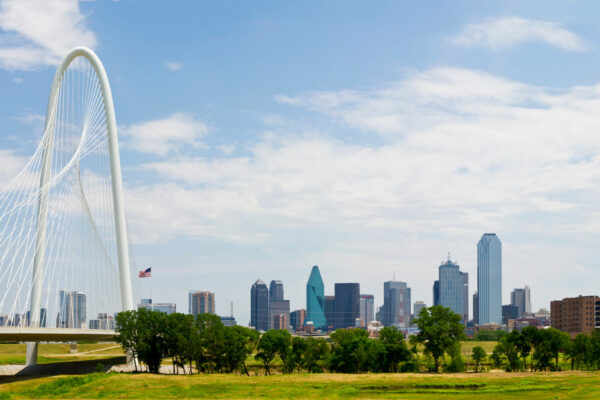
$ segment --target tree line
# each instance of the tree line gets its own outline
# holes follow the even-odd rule
[[[433,371],[458,372],[465,371],[466,365],[461,349],[461,341],[466,339],[459,315],[441,306],[433,306],[422,310],[415,322],[421,332],[405,340],[402,332],[393,327],[382,327],[377,338],[369,338],[366,330],[356,328],[336,330],[329,338],[292,336],[287,330],[271,330],[261,334],[255,330],[241,326],[225,327],[218,316],[210,314],[190,315],[177,313],[169,314],[143,308],[138,310],[121,312],[116,316],[116,326],[119,333],[117,340],[132,357],[137,372],[140,363],[145,364],[149,372],[158,373],[163,359],[170,359],[174,373],[193,373],[238,373],[250,375],[248,361],[254,359],[266,375],[270,375],[275,367],[286,373],[300,372],[317,373],[328,371],[346,373],[385,372],[412,372]],[[515,331],[500,339],[494,351],[489,357],[481,347],[474,347],[472,355],[476,371],[487,361],[495,367],[514,371],[528,369],[537,370],[558,369],[560,352],[570,360],[572,368],[600,368],[600,333],[589,336],[581,335],[572,341],[563,333],[554,329],[538,330],[530,326],[521,332]]]

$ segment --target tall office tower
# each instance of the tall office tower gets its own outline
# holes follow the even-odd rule
[[[77,291],[69,291],[59,290],[59,313],[57,319],[57,327],[68,328],[73,328],[80,329],[85,327],[87,319],[86,314],[86,296],[84,293]]]
[[[270,282],[269,299],[269,329],[288,329],[287,325],[283,328],[276,328],[276,323],[281,325],[282,321],[289,324],[290,300],[284,300],[283,282],[274,280]],[[282,314],[285,318],[283,319],[279,318]],[[273,318],[277,316],[277,319]]]
[[[384,283],[384,303],[382,307],[382,324],[385,326],[395,326],[399,329],[408,329],[410,325],[411,305],[411,289],[408,287],[406,282],[396,281],[388,281]]]
[[[469,280],[468,273],[464,272],[461,272],[462,284],[462,310],[461,314],[463,315],[463,322],[466,326],[466,324],[469,319]]]
[[[278,280],[272,280],[270,283],[270,287],[269,292],[270,300],[283,300],[284,298],[284,292],[283,285],[282,281]]]
[[[370,322],[374,320],[374,296],[369,294],[360,294],[360,317],[363,325],[362,326],[366,328]]]
[[[285,314],[280,314],[278,315],[273,315],[272,327],[271,329],[283,330],[287,329],[288,325],[288,316]]]
[[[324,305],[324,310],[326,321],[327,329],[333,329],[337,324],[336,317],[335,300],[335,296],[325,296]]]
[[[517,306],[518,312],[518,318],[521,318],[524,313],[531,313],[530,287],[526,286],[523,288],[515,288],[511,293],[511,305]]]
[[[476,290],[473,295],[473,323],[476,325],[480,324],[479,323],[479,315],[478,308],[479,304],[478,299],[478,293]]]
[[[214,293],[207,291],[190,291],[188,295],[189,313],[193,315],[204,314],[215,314],[215,302]]]
[[[304,326],[304,322],[306,318],[306,310],[304,309],[298,309],[300,310],[295,310],[290,313],[290,326],[291,324],[293,330],[296,331],[300,330]]]
[[[46,308],[40,308],[40,318],[38,327],[46,327]],[[26,316],[26,325],[29,326],[34,326],[32,325],[31,324],[31,320],[30,311],[27,311]],[[1,324],[0,324],[1,327],[3,325]]]
[[[260,278],[251,286],[251,318],[250,325],[254,327],[256,330],[263,331],[269,330],[270,323],[269,322],[269,290],[264,282]]]
[[[439,280],[435,280],[433,286],[433,305],[440,305],[440,297],[439,284]]]
[[[424,301],[416,301],[414,304],[413,308],[413,312],[414,318],[418,318],[421,310],[427,307]]]
[[[463,275],[460,271],[458,264],[454,263],[450,260],[448,260],[439,266],[439,297],[440,305],[449,308],[454,312],[462,316],[462,322],[466,325],[466,317],[464,313],[464,292]]]
[[[507,324],[509,319],[515,320],[519,318],[518,313],[518,307],[514,305],[510,304],[508,305],[503,305],[502,308],[502,324]]]
[[[478,321],[480,325],[491,323],[496,323],[500,324],[502,321],[502,244],[496,234],[492,233],[485,233],[477,244],[478,300]]]
[[[334,324],[334,329],[341,329],[350,327],[354,327],[356,323],[356,319],[360,317],[360,287],[359,283],[335,283],[335,316],[336,324]]]
[[[312,268],[306,287],[306,300],[307,304],[306,309],[307,311],[306,322],[312,322],[315,329],[327,329],[327,322],[324,310],[325,305],[324,286],[318,266],[314,265]]]

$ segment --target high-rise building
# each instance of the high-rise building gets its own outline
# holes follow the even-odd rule
[[[408,329],[410,325],[411,305],[411,289],[408,287],[406,282],[396,281],[388,281],[384,283],[384,303],[382,307],[382,324],[385,326],[394,326],[400,329]]]
[[[115,320],[113,316],[106,313],[98,313],[97,318],[89,321],[89,329],[115,330]]]
[[[272,328],[272,329],[276,329],[280,330],[287,329],[288,323],[287,324],[288,318],[286,314],[280,314],[278,315],[273,315]]]
[[[416,301],[414,304],[413,308],[413,312],[414,318],[418,318],[421,310],[427,307],[424,301]]]
[[[324,309],[325,317],[327,322],[326,324],[327,330],[332,330],[338,323],[336,319],[336,313],[335,296],[325,296],[324,305]]]
[[[307,311],[306,322],[311,322],[315,329],[327,329],[327,321],[325,315],[325,304],[324,286],[318,266],[314,265],[312,268],[311,273],[306,286],[306,299],[307,303],[306,310]]]
[[[360,317],[360,287],[359,283],[335,283],[335,320],[334,329],[341,329],[350,327],[354,327],[356,323],[356,319]]]
[[[374,320],[374,296],[369,294],[360,294],[360,318],[362,322],[362,327],[366,328],[370,322]]]
[[[237,322],[233,316],[219,316],[224,326],[232,327],[237,325]]]
[[[433,305],[440,305],[440,297],[439,280],[435,280],[433,286]]]
[[[551,326],[562,331],[569,333],[572,338],[581,333],[591,334],[595,329],[600,328],[600,297],[596,296],[579,296],[572,298],[565,298],[561,300],[556,300],[551,302],[550,319],[551,317]]]
[[[304,309],[298,309],[300,310],[295,310],[290,313],[290,326],[291,324],[293,330],[296,331],[301,330],[304,325],[304,324],[306,317],[306,310]]]
[[[215,314],[215,302],[214,293],[207,291],[189,291],[188,298],[189,308],[188,312],[193,315],[204,314]]]
[[[477,244],[477,280],[478,302],[478,321],[479,325],[489,324],[493,323],[500,324],[502,321],[502,244],[496,234],[492,233],[485,233]]]
[[[270,287],[269,292],[270,300],[283,300],[284,298],[284,292],[283,285],[282,281],[278,280],[272,280],[270,283]]]
[[[42,327],[46,327],[46,313],[47,309],[45,308],[40,308],[40,318],[39,325],[36,326]],[[30,311],[27,311],[26,316],[26,325],[29,326],[34,326],[32,325],[31,324],[31,320]]]
[[[283,328],[275,328],[275,323],[279,324],[282,320],[278,316],[282,315],[286,316],[284,322],[289,323],[290,304],[290,300],[284,300],[284,291],[282,282],[273,280],[270,284],[269,297],[269,329],[287,329],[287,325]],[[275,317],[278,317],[276,320]]]
[[[473,295],[473,323],[476,325],[480,324],[479,323],[479,319],[478,321],[479,315],[478,308],[479,304],[478,297],[478,293],[476,290]]]
[[[260,278],[252,285],[251,292],[251,318],[250,325],[254,327],[256,330],[263,331],[269,330],[269,290],[264,282]]]
[[[502,323],[506,325],[507,324],[509,319],[515,320],[520,317],[518,315],[518,310],[517,306],[510,304],[508,305],[503,305],[502,308]]]
[[[463,322],[466,326],[466,324],[469,319],[469,277],[467,272],[461,272],[462,284],[462,310],[461,314],[463,315]]]
[[[439,299],[440,305],[449,308],[454,312],[462,316],[462,323],[466,324],[468,317],[468,274],[460,271],[460,266],[449,259],[439,266]]]
[[[73,328],[80,329],[85,328],[87,319],[86,316],[86,296],[84,293],[77,291],[69,291],[59,290],[59,312],[57,318],[57,327],[66,328]]]
[[[523,288],[515,288],[511,293],[511,304],[516,306],[518,309],[518,318],[522,317],[524,313],[531,313],[531,306],[530,289],[527,285]]]
[[[140,300],[137,308],[139,309],[144,308],[156,311],[159,311],[168,314],[176,313],[176,303],[153,303],[151,299],[144,298]]]

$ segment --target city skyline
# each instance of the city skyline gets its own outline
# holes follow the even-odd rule
[[[214,291],[218,315],[228,315],[231,300],[240,324],[249,320],[248,285],[259,277],[276,277],[284,282],[291,310],[303,308],[307,267],[318,263],[326,277],[325,294],[332,295],[335,282],[360,282],[361,292],[374,294],[377,306],[383,302],[381,283],[395,279],[409,283],[414,298],[431,303],[431,285],[437,273],[433,267],[449,249],[471,279],[470,296],[475,288],[477,258],[474,245],[483,231],[498,232],[504,244],[502,305],[508,304],[511,289],[531,285],[533,309],[547,306],[552,299],[597,292],[599,226],[595,215],[600,141],[595,131],[598,73],[594,67],[600,59],[595,4],[547,7],[545,2],[471,2],[350,4],[342,15],[334,3],[240,5],[233,14],[229,3],[185,2],[176,7],[130,2],[68,2],[69,7],[44,9],[0,1],[0,149],[0,186],[12,179],[33,152],[42,134],[50,83],[59,60],[71,47],[85,45],[96,51],[106,67],[114,93],[123,172],[123,182],[134,271],[152,266],[153,279],[134,280],[135,300],[152,297],[186,310],[188,288]],[[566,284],[555,290],[556,280]]]

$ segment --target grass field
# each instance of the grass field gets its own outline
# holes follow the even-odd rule
[[[78,353],[74,354],[70,354],[70,345],[58,343],[39,343],[38,364],[67,361],[75,361],[99,359],[124,355],[123,349],[115,343],[105,343],[83,344],[78,344]],[[19,344],[0,344],[0,365],[9,364],[25,364],[26,344],[21,343]]]
[[[286,398],[303,399],[341,398],[449,399],[518,399],[529,398],[552,399],[600,399],[600,372],[564,372],[559,373],[499,373],[440,375],[418,374],[374,374],[352,375],[335,374],[256,376],[247,377],[236,375],[205,375],[179,376],[136,374],[95,374],[79,376],[40,378],[0,384],[0,399],[53,398],[128,398],[156,399],[183,398],[278,399]]]

